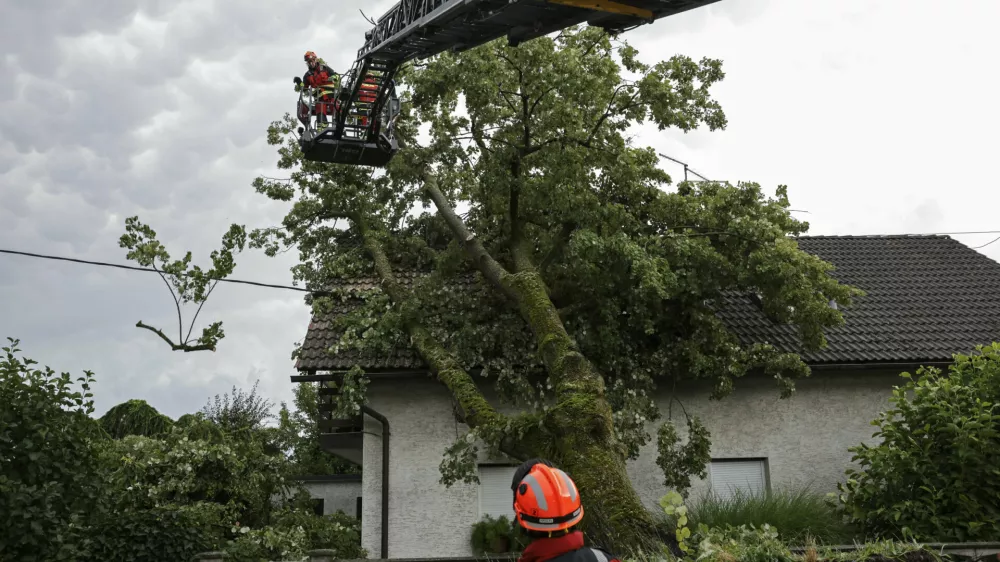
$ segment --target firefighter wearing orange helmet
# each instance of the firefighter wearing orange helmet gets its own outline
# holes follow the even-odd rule
[[[304,55],[304,60],[307,66],[307,71],[302,77],[302,82],[308,86],[322,91],[313,110],[313,115],[318,115],[318,123],[323,124],[329,123],[330,119],[335,113],[335,101],[334,96],[330,94],[330,89],[337,74],[312,51],[307,51]]]
[[[514,497],[513,506],[516,520],[532,540],[524,550],[518,562],[620,562],[617,558],[602,549],[585,546],[583,533],[576,528],[583,518],[584,510],[578,489],[568,474],[544,459],[532,459],[523,463],[515,472],[512,483]]]

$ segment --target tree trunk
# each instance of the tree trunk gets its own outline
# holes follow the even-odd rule
[[[664,542],[657,531],[652,514],[644,507],[626,473],[625,452],[615,435],[611,408],[605,397],[604,378],[579,350],[567,331],[541,277],[517,244],[513,249],[519,272],[511,274],[499,264],[468,229],[452,208],[432,176],[426,174],[424,187],[455,236],[486,279],[514,303],[534,334],[539,354],[555,387],[556,404],[544,418],[546,431],[552,437],[538,456],[546,457],[568,472],[579,486],[585,509],[584,527],[592,541],[620,553],[657,552]]]
[[[479,390],[471,376],[463,369],[457,359],[441,345],[423,325],[411,319],[406,319],[404,327],[415,349],[428,365],[431,371],[449,390],[458,404],[465,422],[471,427],[487,425],[501,425],[507,420],[485,398]],[[363,221],[356,219],[355,223],[362,235],[364,246],[373,259],[376,272],[382,279],[383,288],[393,303],[398,306],[403,304],[408,298],[407,291],[397,282],[389,261],[375,235]]]
[[[463,368],[458,360],[420,323],[412,319],[406,319],[404,328],[415,350],[427,364],[432,374],[448,389],[456,403],[462,421],[471,428],[482,430],[481,437],[506,454],[518,460],[525,460],[534,455],[533,451],[543,442],[537,432],[524,439],[517,439],[512,436],[522,434],[521,429],[537,427],[538,417],[529,413],[512,418],[501,414],[484,396],[469,373]],[[400,307],[408,298],[408,294],[395,277],[388,259],[375,235],[362,220],[354,218],[355,223],[362,236],[364,246],[373,259],[376,272],[382,280],[383,287],[393,304]]]
[[[562,443],[565,449],[563,453],[552,460],[572,477],[579,488],[584,509],[583,529],[590,543],[607,549],[618,556],[659,553],[665,539],[660,537],[653,516],[642,503],[626,473],[625,464],[618,455],[609,452],[607,446],[590,439],[582,433],[576,437],[567,436]]]

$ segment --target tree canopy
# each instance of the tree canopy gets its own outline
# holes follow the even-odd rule
[[[289,171],[288,179],[256,178],[255,191],[292,206],[280,227],[252,230],[248,243],[273,255],[282,248],[297,248],[301,259],[292,274],[317,294],[310,300],[319,314],[348,298],[357,306],[334,320],[343,335],[337,348],[385,351],[402,342],[410,343],[457,400],[459,414],[480,442],[516,458],[547,456],[568,469],[588,498],[588,530],[609,545],[635,549],[648,543],[651,523],[625,476],[624,462],[651,438],[645,427],[661,416],[650,392],[691,378],[712,381],[714,398],[723,398],[746,372],[761,371],[774,378],[784,397],[809,370],[797,355],[778,352],[769,345],[743,345],[716,315],[730,293],[756,293],[768,317],[798,326],[804,350],[824,345],[823,331],[843,321],[831,301],[847,307],[857,292],[827,275],[832,266],[798,249],[794,237],[809,227],[790,215],[787,189],[780,185],[771,197],[756,183],[682,182],[675,186],[653,150],[633,143],[629,128],[644,123],[684,131],[725,129],[727,117],[709,91],[724,77],[721,61],[680,56],[644,63],[634,47],[595,28],[574,28],[512,47],[502,39],[459,54],[445,53],[406,67],[397,79],[404,105],[396,132],[404,147],[384,171],[305,161],[294,132],[298,124],[290,114],[270,125],[267,138],[278,150],[278,166]],[[688,443],[682,446],[669,420],[659,432],[666,484],[683,489],[691,474],[703,474],[708,447],[708,432],[692,418]],[[473,478],[474,442],[460,438],[442,463],[443,482]],[[520,416],[504,416],[486,401],[469,372],[474,367],[495,373],[501,398],[523,406]],[[376,290],[341,289],[359,276],[380,280]],[[364,375],[355,368],[345,386],[363,389]],[[356,403],[364,392],[348,392],[340,401]]]

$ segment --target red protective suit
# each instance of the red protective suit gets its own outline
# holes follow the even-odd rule
[[[319,88],[333,84],[333,78],[337,74],[328,66],[321,63],[316,63],[316,65],[310,68],[303,76],[303,81],[308,87]],[[313,114],[322,116],[333,115],[336,113],[334,105],[335,100],[333,95],[327,94],[321,96],[314,107]]]

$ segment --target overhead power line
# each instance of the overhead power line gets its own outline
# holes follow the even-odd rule
[[[14,250],[0,249],[0,253],[36,258],[77,263],[81,264],[135,271],[164,274],[162,270],[137,266],[66,257]],[[230,283],[311,293],[322,292],[301,287],[237,279],[224,278],[212,280]],[[980,249],[1000,241],[1000,230],[981,231],[938,232],[901,234],[905,236],[931,236],[991,234],[998,236],[989,242],[983,245],[971,247],[973,249]],[[699,233],[696,235],[729,234],[725,232],[712,232],[710,233]],[[855,236],[882,236],[880,235],[851,235]]]
[[[156,273],[164,273],[163,271],[150,268],[120,264],[49,255],[5,249],[0,249],[0,253],[20,255],[29,257],[71,262],[83,264],[137,271]],[[314,292],[306,288],[236,279],[224,278],[213,280],[231,283],[251,285],[260,287],[282,289],[303,292]]]
[[[665,158],[683,166],[684,172],[684,180],[688,181],[688,172],[700,178],[704,181],[709,182],[707,178],[691,169],[688,164],[665,154],[661,153],[657,153],[660,157]],[[923,235],[927,236],[932,235],[954,235],[977,234],[998,234],[1000,231],[978,231],[974,232],[963,232],[941,233],[913,234],[916,236]],[[971,247],[971,249],[980,249],[991,245],[996,242],[1000,241],[1000,237],[998,237],[983,245]],[[790,212],[800,212],[809,213],[809,211],[789,209]]]
[[[998,241],[1000,241],[1000,236],[998,236],[998,237],[985,244],[978,246],[972,247],[972,249],[980,249],[990,245]]]

